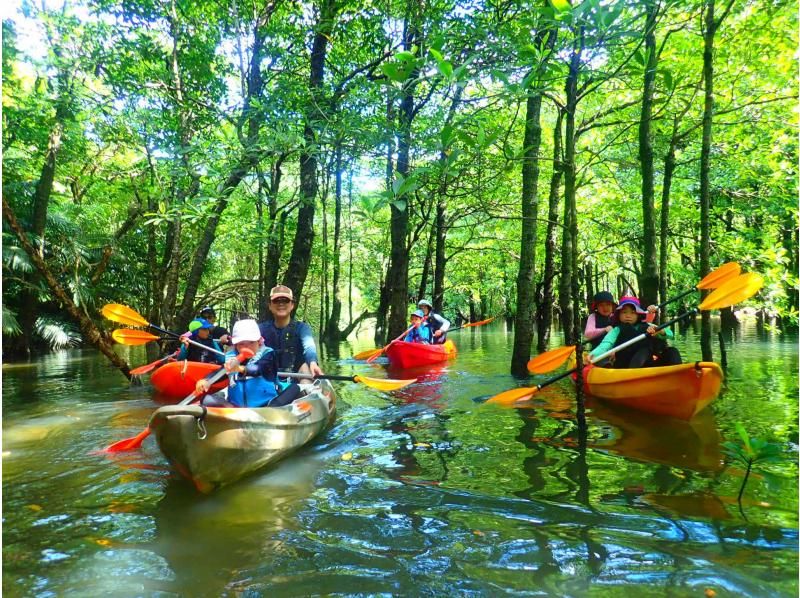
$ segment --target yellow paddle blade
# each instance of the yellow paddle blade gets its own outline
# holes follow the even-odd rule
[[[382,347],[377,349],[372,349],[360,352],[354,355],[353,359],[359,360],[368,359],[373,355],[382,352]]]
[[[118,343],[126,345],[133,345],[133,346],[145,344],[159,339],[159,337],[143,331],[127,329],[117,329],[112,332],[112,338]]]
[[[542,374],[547,373],[561,366],[572,354],[575,350],[575,346],[565,346],[542,353],[529,361],[527,365],[528,371],[535,374]]]
[[[150,323],[134,310],[122,304],[107,304],[100,310],[103,316],[112,321],[133,326],[148,326]]]
[[[354,380],[372,388],[383,391],[388,391],[400,389],[417,381],[416,379],[383,379],[360,376],[354,376]]]
[[[745,300],[755,295],[763,285],[763,279],[758,273],[745,273],[725,283],[711,293],[699,306],[699,310],[709,310],[725,308]]]
[[[537,393],[539,389],[536,387],[522,387],[505,391],[490,398],[485,402],[503,405],[510,405],[523,400],[527,400]]]
[[[696,286],[697,289],[716,289],[726,282],[735,278],[740,274],[741,268],[739,264],[735,262],[729,262],[722,265],[704,277]]]

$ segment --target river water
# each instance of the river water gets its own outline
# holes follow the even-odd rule
[[[132,387],[96,353],[75,351],[52,354],[27,364],[3,366],[3,594],[9,596],[299,596],[311,595],[546,596],[701,596],[708,588],[720,596],[796,596],[798,592],[798,339],[758,330],[747,322],[728,341],[728,375],[720,398],[690,423],[648,416],[588,401],[585,433],[577,423],[573,388],[567,380],[544,389],[525,408],[507,409],[482,404],[485,398],[517,384],[507,373],[512,337],[500,324],[453,333],[460,352],[456,360],[423,376],[419,383],[387,395],[355,383],[338,383],[339,417],[319,441],[274,467],[209,496],[199,495],[171,470],[151,437],[139,451],[108,456],[97,449],[142,431],[155,405],[149,386]],[[736,499],[745,474],[740,465],[724,465],[720,442],[737,440],[737,421],[753,436],[780,444],[785,459],[750,477],[740,506]],[[368,339],[340,346],[339,358],[328,357],[322,364],[329,371],[386,377],[385,366],[357,363],[347,357],[370,346]],[[699,359],[697,332],[689,329],[675,340],[686,360]],[[138,347],[127,355],[135,366],[147,361]]]

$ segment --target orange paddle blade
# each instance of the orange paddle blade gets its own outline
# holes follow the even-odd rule
[[[472,323],[469,323],[462,326],[463,328],[479,326],[489,323],[497,317],[495,316],[484,320]]]
[[[118,304],[107,304],[100,310],[103,316],[110,320],[127,325],[136,326],[149,326],[149,322],[134,310],[124,305]]]
[[[150,434],[150,429],[148,427],[134,437],[121,440],[112,444],[104,449],[104,452],[119,452],[137,449],[141,446],[143,442]]]
[[[706,298],[699,306],[699,310],[705,310],[722,309],[743,301],[751,297],[757,293],[763,285],[763,279],[758,273],[746,273],[726,282],[710,294]]]
[[[354,355],[353,359],[359,360],[368,359],[375,354],[379,354],[383,351],[382,347],[377,349],[372,349],[360,352]]]
[[[696,286],[697,289],[713,289],[717,288],[726,282],[735,278],[740,274],[741,268],[739,264],[735,262],[729,262],[722,265],[704,277]]]
[[[117,342],[121,344],[134,346],[148,343],[159,339],[159,337],[144,331],[129,329],[117,329],[112,332],[112,338]]]
[[[547,373],[561,366],[574,352],[576,348],[575,346],[566,346],[548,351],[537,356],[529,361],[527,365],[528,371],[534,374],[542,374]]]
[[[519,401],[527,400],[537,393],[539,389],[536,387],[522,387],[505,391],[491,397],[485,402],[503,405],[511,405]]]

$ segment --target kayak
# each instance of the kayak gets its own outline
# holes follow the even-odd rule
[[[182,360],[168,363],[155,370],[151,376],[151,383],[160,394],[167,398],[175,398],[180,399],[184,398],[194,391],[196,382],[222,366],[216,364]],[[212,386],[210,392],[215,392],[227,386],[229,380],[225,377]]]
[[[314,439],[332,422],[335,416],[335,394],[328,381],[319,381],[314,384],[300,384],[303,395],[288,405],[280,407],[244,408],[207,407],[197,405],[168,405],[157,409],[151,417],[149,424],[161,451],[179,473],[191,481],[200,492],[207,493],[228,484],[281,459]]]
[[[402,341],[396,341],[391,344],[386,351],[389,362],[396,367],[401,368],[408,368],[439,363],[455,357],[457,352],[455,345],[451,340],[447,340],[444,344],[434,344],[414,343]]]
[[[590,365],[585,367],[583,375],[584,389],[587,394],[610,403],[624,406],[657,415],[671,416],[679,419],[688,420],[701,411],[718,396],[724,376],[719,365],[712,362],[698,362],[671,366],[629,369],[617,369],[597,367]]]

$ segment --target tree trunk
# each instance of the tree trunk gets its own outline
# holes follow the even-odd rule
[[[675,132],[677,131],[677,120],[667,153],[664,159],[664,169],[661,199],[660,227],[659,240],[659,260],[660,264],[659,291],[660,303],[665,303],[668,299],[667,295],[668,249],[668,243],[670,200],[671,185],[675,169],[675,156],[677,141]]]
[[[549,345],[550,334],[553,317],[556,240],[558,225],[559,190],[563,170],[561,156],[563,110],[559,108],[553,135],[553,171],[551,176],[548,203],[548,219],[545,243],[545,258],[543,280],[542,301],[537,314],[538,333],[537,338],[537,352],[545,352]]]
[[[712,124],[714,103],[713,92],[713,53],[714,37],[717,25],[714,18],[714,10],[715,0],[707,0],[704,18],[705,23],[703,61],[703,77],[705,89],[702,134],[700,173],[700,276],[705,277],[710,271],[710,191],[709,187],[710,161],[712,138]],[[711,338],[710,311],[702,311],[701,342],[702,360],[707,361],[713,361]],[[701,295],[703,298],[707,295],[707,291],[703,291]]]
[[[436,234],[436,227],[434,224],[429,231],[428,241],[426,245],[426,252],[422,270],[419,288],[417,296],[417,301],[426,298],[427,288],[427,282],[432,266],[433,252]]]
[[[131,377],[128,365],[114,350],[113,344],[105,337],[88,316],[73,301],[69,293],[60,284],[50,270],[36,248],[31,244],[6,199],[3,196],[2,203],[3,214],[10,228],[18,238],[23,249],[27,253],[38,272],[45,281],[53,296],[62,305],[69,315],[80,327],[84,340],[90,343],[103,353],[127,378]]]
[[[389,312],[388,333],[389,338],[395,338],[406,329],[408,300],[408,252],[407,241],[409,217],[408,202],[412,199],[408,195],[401,199],[405,205],[399,205],[396,201],[391,206],[391,221],[390,225],[391,251],[389,275],[387,279],[387,286],[389,290]],[[397,173],[406,179],[410,173],[410,155],[412,127],[414,116],[414,92],[418,75],[416,68],[403,84],[398,119],[398,142]],[[415,22],[415,18],[411,13],[413,6],[410,2],[406,20],[403,48],[410,53],[419,42],[419,34]]]
[[[651,136],[652,111],[657,61],[655,30],[658,8],[656,0],[646,0],[647,15],[645,25],[645,46],[646,60],[644,74],[642,105],[639,126],[639,155],[642,183],[642,210],[643,226],[642,249],[642,273],[639,283],[641,291],[640,299],[643,305],[653,304],[657,302],[659,286],[659,276],[656,246],[656,229],[654,195],[654,181],[653,152]]]
[[[539,151],[541,142],[541,128],[540,119],[542,96],[540,92],[531,90],[526,102],[526,116],[523,146],[521,214],[522,214],[520,259],[517,281],[517,308],[514,329],[514,340],[510,372],[516,376],[528,376],[527,363],[530,357],[534,329],[535,315],[535,258],[538,206]]]
[[[340,245],[342,206],[342,150],[340,142],[336,147],[335,197],[334,226],[334,236],[332,256],[333,263],[332,268],[332,302],[329,321],[325,328],[329,339],[336,342],[340,341],[339,330],[339,321],[341,317],[341,301],[338,294],[340,274]]]
[[[301,296],[310,265],[314,233],[313,225],[317,190],[317,155],[315,126],[325,117],[320,108],[323,104],[322,84],[324,79],[327,44],[333,28],[335,13],[337,8],[335,0],[323,0],[312,45],[309,87],[310,95],[310,111],[306,118],[303,134],[305,144],[300,156],[300,180],[301,206],[298,212],[297,228],[285,278],[284,283],[293,290],[296,300]]]

